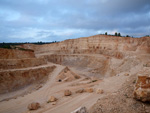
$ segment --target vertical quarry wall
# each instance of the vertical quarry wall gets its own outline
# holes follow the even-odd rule
[[[48,79],[48,75],[55,69],[55,66],[51,66],[47,67],[40,68],[28,69],[16,70],[1,71],[0,74],[0,94],[16,90],[27,86],[31,84],[39,83],[47,80]]]
[[[4,49],[0,48],[0,59],[16,59],[29,58],[35,58],[35,55],[33,51],[27,51],[12,49]]]
[[[94,36],[81,38],[75,39],[66,40],[61,42],[57,43],[42,45],[39,46],[39,45],[28,44],[22,45],[23,48],[32,49],[36,52],[34,53],[44,53],[48,52],[52,53],[69,54],[89,54],[87,53],[100,54],[111,55],[116,57],[121,58],[123,57],[125,52],[127,52],[150,53],[150,38],[148,37],[137,38],[125,37],[121,37],[102,35],[96,35]]]

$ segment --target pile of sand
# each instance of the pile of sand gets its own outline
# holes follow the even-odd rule
[[[77,79],[81,78],[80,77],[80,76],[73,72],[67,67],[65,67],[58,75],[56,79],[56,80],[61,82],[62,81],[71,81]]]

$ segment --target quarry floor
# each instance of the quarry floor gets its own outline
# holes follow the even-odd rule
[[[98,78],[96,82],[90,82],[91,80],[90,78],[86,76],[84,72],[77,70],[74,68],[70,67],[71,70],[79,75],[80,75],[81,78],[73,81],[67,82],[60,82],[56,81],[56,76],[66,67],[61,65],[50,63],[49,62],[48,66],[55,65],[56,69],[49,76],[49,78],[46,83],[41,85],[42,86],[38,89],[33,89],[32,86],[28,86],[28,88],[17,91],[3,95],[0,96],[0,101],[1,99],[0,106],[0,113],[51,113],[69,113],[73,111],[79,107],[84,106],[88,109],[100,98],[102,98],[110,94],[117,92],[117,91],[127,79],[128,77],[129,76],[119,75],[121,76],[108,77],[103,79],[99,79]],[[27,105],[33,102],[38,102],[41,104],[41,108],[37,110],[29,111],[28,112]],[[75,93],[75,91],[81,88],[87,88],[90,87],[94,88],[94,92],[90,93],[86,92],[80,93]],[[47,103],[48,100],[50,96],[54,96],[59,99],[54,103]],[[65,90],[68,89],[72,91],[72,95],[67,97],[64,96],[64,90]],[[98,89],[103,89],[105,93],[101,94],[97,94],[96,91]],[[26,91],[25,95],[20,93],[21,92]],[[48,65],[42,65],[43,67]],[[30,67],[32,68],[30,69],[34,68],[36,67]]]

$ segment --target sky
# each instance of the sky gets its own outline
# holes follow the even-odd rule
[[[59,41],[75,38],[84,37],[100,34],[104,34],[106,32],[109,34],[113,34],[120,31],[121,35],[128,35],[136,37],[142,37],[140,36],[150,35],[150,0],[0,0],[0,42],[36,42],[40,41],[44,42]]]

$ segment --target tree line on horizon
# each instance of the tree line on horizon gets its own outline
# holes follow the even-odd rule
[[[119,33],[115,32],[115,34],[111,36],[118,36],[122,37],[121,33]],[[105,33],[105,34],[106,35],[111,35],[106,32]],[[131,37],[128,35],[126,35],[126,37]]]
[[[108,34],[106,31],[104,35],[109,35],[114,36],[118,36],[122,37],[121,33],[119,33],[115,32],[114,35]],[[133,36],[125,35],[127,36],[122,36],[125,37],[132,37],[133,39]],[[149,35],[145,35],[146,37],[150,37]]]
[[[34,44],[39,45],[48,44],[57,43],[59,41],[46,42],[39,41],[37,42],[14,42],[8,43],[6,42],[0,43],[0,48],[12,49],[11,45],[12,46],[14,46],[26,44]]]

